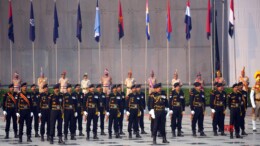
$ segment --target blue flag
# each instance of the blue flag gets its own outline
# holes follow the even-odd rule
[[[150,40],[150,22],[149,9],[149,5],[148,0],[146,0],[146,32],[147,40]]]
[[[29,37],[32,42],[36,41],[35,40],[35,22],[34,17],[33,4],[31,0],[31,4],[30,17],[30,24]]]
[[[53,41],[55,45],[56,43],[57,38],[59,38],[59,31],[58,33],[59,24],[57,10],[56,6],[56,2],[55,1],[54,15],[54,22],[53,37]]]
[[[9,23],[8,32],[8,36],[9,40],[13,42],[14,44],[14,32],[13,25],[12,10],[12,5],[10,0],[9,2],[9,21],[8,25]]]
[[[94,32],[95,33],[94,36],[96,41],[99,42],[101,34],[100,31],[100,15],[99,11],[98,0],[97,0],[96,13],[95,21]]]
[[[190,11],[190,1],[188,0],[187,3],[186,12],[185,17],[186,31],[186,38],[188,41],[191,37],[191,33],[190,33],[192,29],[192,21]]]
[[[82,27],[81,12],[80,7],[80,2],[78,5],[77,20],[77,25],[76,36],[81,43],[82,41],[81,33]]]

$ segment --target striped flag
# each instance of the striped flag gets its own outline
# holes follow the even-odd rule
[[[95,32],[94,36],[96,41],[99,42],[100,36],[101,36],[100,29],[100,15],[99,11],[98,0],[97,1],[96,12],[95,23],[94,32]]]
[[[234,4],[233,0],[230,1],[230,6],[229,21],[229,34],[232,39],[234,32],[234,22],[235,18],[234,13]]]
[[[56,2],[55,0],[54,14],[54,22],[53,37],[53,41],[55,45],[56,43],[56,41],[59,37],[59,30],[58,32],[59,25],[58,14],[57,13]]]
[[[9,21],[8,32],[8,36],[9,40],[13,42],[14,44],[14,29],[13,22],[12,7],[11,0],[9,0]]]
[[[82,23],[81,14],[80,3],[78,3],[77,18],[77,22],[76,37],[77,37],[79,42],[82,42],[82,37],[81,33],[82,29]]]
[[[123,38],[124,34],[124,29],[123,16],[121,2],[120,0],[118,2],[118,8],[119,6],[118,11],[119,11],[118,14],[119,12],[118,22],[118,26],[119,40],[122,38]]]
[[[188,41],[191,37],[191,33],[190,33],[192,29],[192,21],[190,11],[190,1],[188,0],[187,2],[186,9],[185,20],[186,28],[186,32],[185,30],[186,34],[186,38]]]
[[[35,40],[35,24],[34,13],[32,0],[31,0],[31,4],[30,15],[30,23],[29,21],[30,24],[29,37],[32,42],[36,41]]]
[[[208,40],[211,35],[211,21],[212,23],[211,18],[211,6],[210,1],[212,0],[208,0],[207,16],[206,21],[206,32],[207,38]]]
[[[167,7],[167,21],[166,34],[168,41],[170,41],[172,29],[171,18],[170,5],[170,1],[168,0]]]
[[[149,5],[148,1],[150,0],[146,0],[146,30],[147,40],[150,40],[150,22],[149,9]]]

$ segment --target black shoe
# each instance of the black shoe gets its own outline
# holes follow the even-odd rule
[[[145,129],[142,129],[141,132],[141,134],[149,134],[143,130]]]
[[[129,139],[133,138],[132,137],[132,133],[130,131],[129,133]]]
[[[233,132],[231,132],[230,135],[230,139],[233,139]]]
[[[94,133],[94,135],[93,139],[100,139],[98,138],[96,133]]]
[[[51,136],[47,135],[47,141],[50,141],[50,137]]]
[[[82,132],[81,130],[79,133],[79,136],[85,136]]]
[[[116,138],[121,138],[120,134],[118,132],[116,135]]]
[[[74,133],[71,137],[71,140],[76,140]]]
[[[249,135],[243,130],[241,134],[242,135]]]
[[[35,137],[40,137],[40,134],[39,136],[38,131],[35,135]]]
[[[101,132],[101,135],[106,135],[103,129]]]
[[[41,141],[45,141],[44,138],[43,134],[42,136],[41,134]]]
[[[90,134],[88,132],[87,135],[86,140],[89,140],[90,138]]]
[[[27,138],[27,142],[32,142],[31,137],[29,135]]]
[[[225,136],[227,135],[223,132],[221,132],[221,136]]]
[[[18,137],[17,132],[15,132],[14,135],[15,135],[14,138],[19,138],[19,135]]]
[[[109,139],[112,139],[112,134],[109,134]]]
[[[136,135],[136,131],[134,131],[133,134]]]
[[[121,135],[125,135],[125,133],[121,130],[119,134]]]
[[[238,138],[242,139],[243,137],[238,134],[237,133],[236,138]]]
[[[200,136],[206,136],[206,134],[202,131],[200,134]]]
[[[195,132],[194,130],[192,136],[194,137],[198,136],[196,134],[196,130]]]
[[[214,136],[218,136],[218,135],[217,131],[214,131]]]
[[[139,133],[138,131],[136,134],[136,138],[142,138]]]
[[[61,144],[65,144],[65,143],[62,139],[62,137],[59,137],[59,139],[58,143]]]
[[[68,140],[67,135],[68,134],[65,134],[64,139],[64,140]]]
[[[161,133],[159,131],[158,136],[158,137],[162,137]]]
[[[178,132],[177,136],[180,137],[184,137],[184,136],[181,131],[178,131]]]
[[[163,139],[162,143],[169,143],[171,142],[167,141],[166,137],[163,137]]]
[[[6,135],[4,139],[9,139],[9,134],[10,133],[6,132]]]
[[[176,137],[176,134],[174,130],[172,133],[172,137]]]
[[[156,136],[153,136],[153,144],[157,145],[155,144],[157,144],[156,140]]]
[[[19,143],[22,143],[22,137],[19,137]]]
[[[253,129],[253,132],[257,132],[257,130],[255,129]]]
[[[50,137],[50,144],[53,144],[54,143],[53,138],[54,137]]]

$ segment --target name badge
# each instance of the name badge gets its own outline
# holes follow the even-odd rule
[[[118,97],[117,95],[116,99],[120,99],[119,95]]]
[[[181,96],[179,97],[182,99],[185,97]]]
[[[167,97],[163,95],[160,97],[164,99]]]
[[[95,99],[98,99],[98,96],[94,96]]]
[[[28,100],[30,97],[28,94],[27,96]]]

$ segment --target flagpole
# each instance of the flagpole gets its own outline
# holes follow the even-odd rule
[[[216,22],[215,24],[216,18],[216,6],[215,8],[216,3],[215,0],[214,1],[214,6],[213,10],[214,8],[213,18],[214,19],[213,22],[214,22],[213,25],[214,38],[213,41],[213,83],[214,81],[214,75],[216,71],[216,57],[215,59],[216,55],[215,57],[216,51],[215,53],[216,49]]]
[[[237,82],[237,72],[236,59],[236,48],[235,35],[235,28],[234,31],[234,38],[233,36],[234,42],[234,60],[235,74],[235,82]],[[234,21],[234,27],[235,25],[235,19]]]
[[[226,1],[222,0],[222,58],[221,56],[222,60],[221,66],[222,68],[222,77],[224,77],[224,8],[225,2]]]
[[[189,89],[191,89],[191,59],[190,46],[190,39],[188,40],[188,44],[189,58]]]
[[[12,79],[13,67],[13,62],[12,64],[13,60],[12,58],[13,58],[12,44],[11,39],[10,41],[10,62],[11,66],[10,64],[11,70],[11,81],[12,83]]]
[[[101,44],[99,40],[98,44],[99,52],[99,72],[100,76],[102,76],[101,69]]]
[[[211,35],[210,41],[211,53],[211,77],[212,91],[214,88],[214,55],[213,52],[214,54],[213,47],[212,42],[213,44],[212,38],[213,40],[212,33]],[[210,12],[211,10],[210,15],[211,18],[212,16],[212,10],[211,12],[212,8],[210,6]],[[213,29],[214,28],[210,27],[211,30],[210,30],[213,34]],[[211,26],[213,23],[211,19],[211,21]]]
[[[81,62],[81,58],[80,54],[81,50],[80,42],[78,39],[78,83],[80,83],[80,70]]]
[[[167,86],[167,97],[169,97],[169,41],[167,38],[167,82],[166,80]]]
[[[35,49],[34,42],[32,42],[32,53],[33,67],[33,82],[35,85]]]
[[[122,41],[122,37],[120,40],[121,56],[121,80],[122,88],[122,92],[124,90],[123,87],[123,54]]]
[[[58,74],[57,67],[58,69],[57,60],[57,44],[55,44],[55,56],[56,54],[55,61],[55,66],[56,70],[55,68],[56,72],[56,83],[58,83]]]
[[[146,37],[145,41],[146,39],[145,44],[145,77],[144,81],[145,85],[145,100],[147,96],[147,48],[148,42]]]

